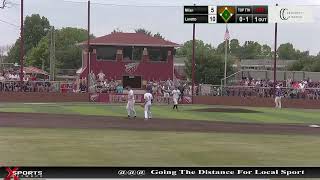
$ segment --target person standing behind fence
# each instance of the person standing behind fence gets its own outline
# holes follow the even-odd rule
[[[134,94],[134,93],[130,86],[127,87],[128,93],[128,100],[126,108],[128,113],[128,118],[130,119],[133,114],[134,119],[135,117],[136,119],[136,112],[134,106],[135,101]]]
[[[145,120],[151,119],[152,118],[151,109],[151,108],[153,97],[151,93],[152,91],[152,89],[148,89],[146,93],[144,95],[144,112]]]
[[[174,89],[172,92],[172,96],[174,105],[173,104],[173,109],[176,109],[178,112],[178,103],[179,99],[181,92],[180,94],[179,88],[178,90],[175,86]]]
[[[281,109],[282,108],[282,104],[281,99],[283,97],[283,93],[280,86],[276,86],[275,101],[275,107]]]

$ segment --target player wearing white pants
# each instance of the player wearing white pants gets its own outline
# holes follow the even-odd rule
[[[144,95],[144,112],[145,120],[151,119],[152,118],[151,109],[152,101],[153,97],[151,93],[150,92],[146,92]]]
[[[163,93],[165,101],[169,104],[170,102],[170,98],[169,100],[170,96],[170,92],[169,94],[170,90],[169,86],[165,87],[164,85],[162,88],[163,89]]]
[[[175,87],[175,88],[172,92],[173,104],[174,102],[173,109],[177,108],[176,109],[178,112],[178,103],[180,95],[180,91]]]
[[[275,102],[275,107],[281,109],[282,107],[281,99],[283,95],[281,90],[280,86],[278,86],[276,87]]]
[[[134,97],[134,93],[132,89],[130,88],[132,87],[127,87],[128,91],[128,100],[126,108],[128,113],[128,118],[131,118],[133,116],[135,119],[136,117],[136,112],[134,106],[135,101]]]

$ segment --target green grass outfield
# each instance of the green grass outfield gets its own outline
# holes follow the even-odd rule
[[[223,121],[230,122],[272,123],[294,123],[316,124],[320,123],[320,110],[300,109],[282,109],[266,108],[244,107],[236,107],[251,110],[258,112],[250,113],[208,112],[198,112],[190,111],[195,109],[212,108],[217,107],[221,108],[222,106],[189,105],[184,106],[180,106],[180,112],[176,112],[171,109],[171,106],[158,106],[152,106],[153,117],[158,118],[183,119],[198,120]],[[115,116],[125,117],[126,115],[125,104],[119,105],[91,104],[74,104],[70,103],[62,104],[50,104],[8,103],[5,104],[0,104],[0,112],[20,112],[43,113],[73,114],[88,115]],[[136,105],[136,109],[139,117],[143,117],[143,110],[140,106]],[[225,108],[235,108],[233,107],[222,107]]]
[[[102,129],[72,129],[12,128],[0,127],[0,161],[3,165],[18,166],[38,165],[61,166],[176,166],[275,166],[320,166],[320,137],[315,135],[306,136],[302,135],[278,135],[222,133],[206,133],[141,131]],[[154,106],[152,110],[154,117],[181,119],[261,123],[297,123],[320,124],[320,110],[288,109],[259,108],[243,107],[258,112],[253,113],[195,112],[189,110],[207,108],[218,106],[188,105],[190,106],[181,106],[181,112],[173,112],[169,106]],[[60,104],[34,104],[0,103],[0,112],[21,112],[44,113],[73,114],[112,116],[126,116],[125,105],[81,104],[70,103]],[[142,118],[142,107],[136,106],[138,114]]]
[[[59,166],[63,165],[68,166],[167,166],[221,166],[225,165],[244,166],[252,165],[259,166],[320,166],[320,137],[316,136],[276,135],[254,135],[223,133],[190,133],[160,132],[113,130],[108,129],[102,130],[76,129],[36,129],[14,128],[0,128],[0,160],[4,165],[17,166],[40,165]]]

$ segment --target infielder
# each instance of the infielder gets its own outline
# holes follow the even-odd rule
[[[283,94],[281,90],[280,86],[276,86],[275,102],[275,107],[281,109],[282,108],[281,99],[283,96]]]
[[[152,94],[149,92],[152,90],[147,90],[147,91],[144,95],[144,110],[145,120],[151,119],[152,118],[151,109],[152,102],[153,98]]]
[[[131,118],[132,114],[133,115],[135,119],[136,117],[136,112],[134,106],[135,101],[134,94],[134,93],[130,86],[127,87],[128,93],[128,100],[126,108],[128,113],[128,118]]]
[[[173,104],[173,109],[176,109],[178,112],[178,103],[180,95],[180,92],[178,88],[177,90],[176,86],[172,92],[172,96],[174,105]]]

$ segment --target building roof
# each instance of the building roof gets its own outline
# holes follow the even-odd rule
[[[100,37],[95,38],[90,40],[90,44],[93,45],[102,45],[123,46],[144,46],[163,47],[178,47],[182,46],[178,44],[173,42],[154,37],[146,35],[142,33],[128,33],[116,32],[118,33],[113,33]],[[87,41],[80,43],[80,45],[86,45]]]
[[[23,71],[27,74],[37,74],[50,75],[45,71],[40,69],[32,66],[28,66],[30,67],[23,67]]]

